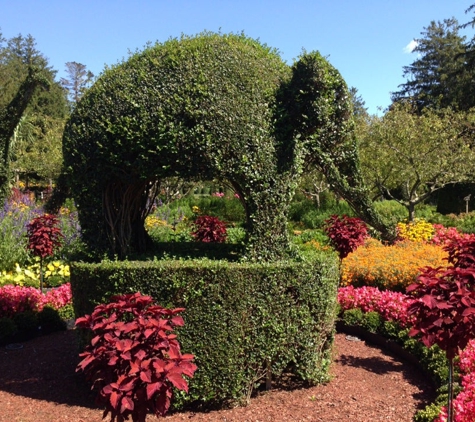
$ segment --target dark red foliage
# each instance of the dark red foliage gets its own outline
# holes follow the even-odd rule
[[[154,304],[151,297],[136,293],[126,295],[114,296],[109,304],[98,305],[91,314],[76,320],[77,327],[91,329],[95,335],[90,344],[80,356],[82,360],[77,367],[77,371],[83,371],[98,391],[97,402],[105,406],[104,417],[110,412],[112,421],[122,422],[132,416],[133,422],[145,422],[147,413],[154,413],[157,417],[165,415],[169,408],[172,395],[172,387],[188,392],[188,385],[183,376],[192,377],[197,367],[192,362],[194,356],[190,354],[181,354],[180,346],[173,331],[175,327],[184,325],[183,318],[178,315],[184,308],[166,309]]]
[[[35,218],[27,225],[28,247],[34,255],[43,258],[53,255],[54,249],[60,247],[63,236],[59,227],[59,221],[56,215],[49,214],[45,214]]]
[[[325,220],[325,231],[329,238],[331,244],[339,254],[340,259],[344,259],[347,255],[353,251],[359,246],[363,244],[368,235],[367,226],[361,219],[354,217],[332,215],[329,219]]]
[[[216,217],[204,215],[197,218],[194,223],[195,227],[195,231],[191,233],[195,240],[202,242],[214,242],[221,243],[225,242],[227,234],[226,227],[225,223],[220,220]]]
[[[447,269],[426,267],[419,277],[417,282],[408,286],[407,293],[419,299],[408,308],[408,314],[415,317],[414,327],[409,332],[410,336],[420,335],[424,344],[429,347],[436,344],[445,351],[450,361],[458,354],[459,350],[465,348],[469,340],[475,337],[475,241],[471,239],[462,239],[450,244],[445,248],[449,253],[449,261],[452,265]]]

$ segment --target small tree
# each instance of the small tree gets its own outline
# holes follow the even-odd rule
[[[28,248],[34,256],[38,256],[40,259],[40,288],[43,292],[43,259],[53,255],[56,248],[60,247],[63,236],[59,227],[59,221],[56,215],[48,214],[44,214],[44,215],[37,217],[30,222],[27,227],[28,244]]]
[[[408,307],[408,314],[415,318],[413,328],[409,331],[410,336],[420,335],[423,342],[428,348],[435,344],[445,351],[449,364],[448,422],[454,421],[453,398],[453,361],[459,352],[466,347],[470,339],[474,338],[475,328],[475,236],[465,239],[461,239],[450,244],[444,248],[449,252],[449,263],[453,265],[447,269],[427,267],[418,278],[418,282],[408,286],[407,292],[419,299]]]
[[[399,202],[407,208],[410,222],[415,218],[415,206],[429,198],[433,193],[449,184],[470,181],[475,167],[475,155],[472,148],[471,127],[475,119],[475,114],[462,112],[426,110],[420,115],[408,104],[396,104],[382,117],[374,117],[361,136],[360,144],[363,169],[366,181],[376,192]]]

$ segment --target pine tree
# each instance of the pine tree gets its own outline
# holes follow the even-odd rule
[[[422,38],[416,40],[417,45],[413,52],[419,56],[412,64],[403,68],[403,76],[407,78],[407,82],[399,86],[400,90],[392,94],[392,101],[397,102],[405,100],[410,100],[420,112],[423,108],[433,108],[437,109],[452,106],[459,108],[464,108],[464,86],[466,78],[465,56],[466,50],[465,37],[459,35],[459,25],[456,19],[452,18],[437,23],[432,21],[430,25],[421,32]]]

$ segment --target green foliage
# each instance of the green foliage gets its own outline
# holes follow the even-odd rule
[[[72,304],[68,304],[68,305],[62,307],[57,310],[58,314],[63,321],[65,321],[70,320],[75,318],[74,311]]]
[[[11,337],[18,332],[18,328],[14,322],[11,318],[3,317],[4,318],[0,318],[0,344],[5,344],[8,340]]]
[[[61,317],[58,310],[48,306],[45,306],[37,315],[39,325],[40,325],[43,333],[47,333],[52,332],[66,330],[66,323]]]
[[[378,332],[383,322],[382,318],[378,312],[370,311],[371,312],[367,312],[364,314],[363,323],[363,327],[367,330],[372,333],[374,333]]]
[[[36,312],[32,311],[24,311],[26,312],[21,312],[14,315],[13,320],[19,331],[28,332],[35,332],[38,328],[38,316]]]
[[[288,257],[291,253],[287,224],[288,209],[306,161],[317,162],[323,169],[331,168],[334,183],[342,194],[353,195],[351,202],[381,229],[358,177],[356,144],[352,138],[351,102],[344,79],[318,52],[304,53],[290,69],[275,51],[243,35],[203,33],[193,37],[183,37],[152,46],[130,57],[127,61],[105,71],[78,103],[65,129],[64,144],[65,163],[74,198],[77,202],[84,239],[89,247],[101,256],[104,252],[124,258],[134,251],[145,252],[152,244],[142,224],[149,212],[147,198],[157,194],[154,182],[178,175],[184,179],[223,180],[231,186],[243,201],[248,237],[246,257],[252,260],[267,261]]]
[[[96,304],[106,302],[112,293],[126,293],[138,291],[154,297],[158,304],[167,308],[184,307],[185,326],[177,332],[183,349],[195,355],[199,369],[190,383],[189,395],[176,404],[178,408],[191,401],[198,400],[207,404],[244,401],[264,378],[269,363],[274,377],[289,369],[301,379],[313,384],[326,379],[333,335],[338,277],[337,259],[333,255],[320,257],[308,262],[291,262],[240,264],[218,261],[163,261],[145,262],[129,261],[94,264],[75,263],[72,269],[71,282],[76,316],[90,313]]]
[[[414,416],[413,421],[416,422],[433,422],[440,414],[442,404],[439,404],[433,403],[420,410],[418,410]]]
[[[386,224],[394,226],[399,222],[403,221],[407,219],[407,210],[403,205],[398,202],[394,200],[383,200],[381,201],[375,201],[374,204],[375,209]]]
[[[361,326],[364,318],[363,311],[359,308],[355,308],[353,309],[345,310],[342,316],[342,320],[346,325],[351,326]]]

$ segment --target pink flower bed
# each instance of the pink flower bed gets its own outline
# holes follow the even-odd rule
[[[407,314],[407,307],[415,301],[402,293],[394,292],[388,290],[382,291],[375,287],[363,287],[357,288],[350,286],[340,288],[338,291],[338,301],[343,310],[359,308],[364,312],[376,311],[386,320],[391,321],[398,321],[402,327],[406,327],[411,324]]]
[[[61,308],[72,302],[71,285],[67,283],[59,287],[42,294],[39,289],[31,287],[24,287],[9,285],[4,286],[0,288],[0,317],[13,317],[16,313],[31,310],[40,311],[47,305],[57,309]]]
[[[359,308],[364,312],[376,311],[386,320],[394,320],[400,322],[401,326],[406,327],[410,326],[410,320],[407,315],[407,307],[415,301],[405,294],[388,291],[381,291],[374,287],[364,287],[356,288],[349,286],[338,289],[338,300],[341,307],[344,310]],[[471,422],[475,421],[475,338],[469,342],[467,347],[460,354],[460,360],[459,364],[461,376],[462,391],[454,398],[455,422]],[[440,416],[433,422],[447,422],[447,415],[446,408],[443,407]]]

